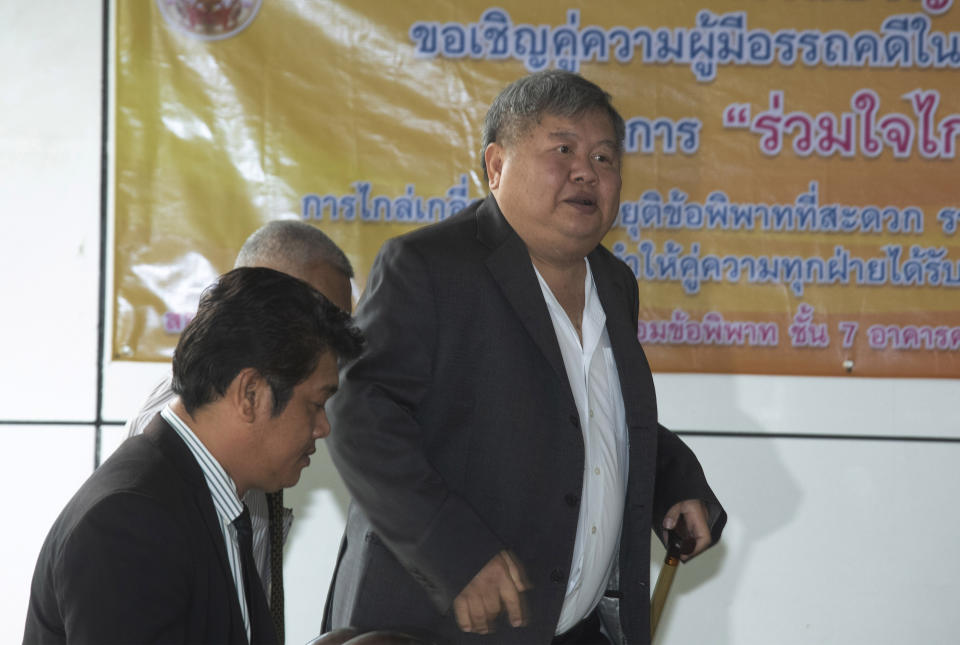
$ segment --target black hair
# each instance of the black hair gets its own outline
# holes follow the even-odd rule
[[[173,390],[180,398],[189,413],[223,396],[237,374],[247,367],[256,369],[269,384],[273,397],[273,415],[279,414],[290,400],[293,388],[311,375],[325,352],[333,352],[339,360],[349,360],[359,355],[364,343],[362,335],[350,316],[305,282],[275,270],[259,267],[244,267],[230,270],[204,291],[196,315],[182,332],[173,357]]]

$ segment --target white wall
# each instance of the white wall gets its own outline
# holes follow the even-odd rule
[[[3,310],[0,325],[0,420],[93,420],[96,406],[96,353],[99,233],[101,9],[98,2],[13,2],[0,2],[0,302]],[[5,500],[0,545],[3,561],[0,582],[0,642],[11,643],[21,640],[29,584],[36,555],[46,531],[61,507],[91,471],[94,461],[94,432],[91,426],[33,426],[1,425],[0,430],[0,486]]]
[[[960,487],[960,443],[875,439],[879,437],[960,437],[960,381],[838,379],[657,375],[662,420],[672,428],[740,433],[733,436],[689,436],[731,518],[723,543],[692,564],[681,566],[663,621],[659,642],[753,645],[955,643],[960,632],[957,543],[960,527],[954,503]],[[101,7],[99,0],[21,2],[0,2],[0,301],[4,304],[0,344],[0,420],[91,421],[95,416],[97,295],[99,242]],[[0,643],[19,642],[33,564],[46,530],[69,496],[92,470],[95,446],[92,424],[0,424],[0,485],[6,500],[0,546],[4,564],[0,582]],[[323,450],[300,484],[286,495],[298,518],[286,551],[288,643],[301,643],[316,634],[348,499]],[[103,417],[120,421],[133,410],[166,366],[109,363],[105,375]],[[103,457],[123,439],[119,427],[103,429]],[[824,434],[863,438],[782,438],[786,435]]]

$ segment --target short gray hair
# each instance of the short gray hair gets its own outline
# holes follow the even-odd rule
[[[489,179],[484,157],[487,146],[495,141],[508,146],[522,136],[546,114],[567,117],[579,116],[585,112],[597,109],[607,113],[611,121],[618,149],[622,149],[625,132],[624,120],[611,103],[611,96],[597,85],[577,74],[561,70],[546,70],[531,74],[512,83],[502,90],[490,106],[483,124],[480,158],[485,180]]]
[[[349,278],[355,277],[353,267],[344,252],[322,231],[316,227],[298,220],[275,220],[264,225],[251,234],[243,245],[236,259],[235,267],[291,265],[304,267],[315,261],[320,260],[327,262]]]

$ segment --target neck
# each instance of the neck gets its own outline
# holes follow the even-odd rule
[[[571,262],[561,264],[540,260],[531,254],[532,262],[549,287],[570,320],[582,343],[582,318],[585,305],[585,297],[584,284],[586,276],[586,262],[584,258]]]
[[[235,464],[240,463],[237,447],[238,443],[232,439],[226,429],[230,427],[227,421],[219,417],[218,407],[214,405],[207,405],[189,414],[179,398],[171,403],[171,408],[188,427],[229,475],[236,486],[238,497],[242,499],[248,488],[241,479]]]

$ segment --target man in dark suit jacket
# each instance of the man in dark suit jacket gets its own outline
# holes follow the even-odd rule
[[[296,483],[318,440],[330,432],[323,406],[338,387],[337,359],[357,356],[362,340],[349,317],[303,281],[267,268],[239,268],[224,275],[203,294],[196,316],[182,333],[173,358],[173,388],[179,397],[155,417],[143,435],[130,438],[85,482],[54,523],[38,556],[27,613],[24,643],[277,643],[277,639],[249,547],[249,516],[240,498],[253,486],[270,492]]]
[[[327,445],[354,499],[328,605],[327,628],[394,629],[452,642],[533,643],[649,642],[649,560],[651,528],[670,529],[682,514],[696,541],[695,556],[718,539],[726,518],[690,449],[658,423],[652,375],[636,335],[639,301],[635,275],[600,244],[618,212],[624,123],[600,88],[573,73],[550,71],[527,76],[504,90],[489,109],[484,130],[483,166],[492,194],[445,221],[387,242],[377,258],[357,310],[357,321],[370,343],[367,351],[343,371],[341,392],[331,402],[331,418],[339,430]],[[606,453],[596,445],[617,446]]]

